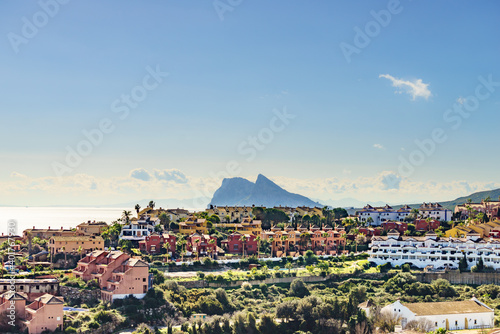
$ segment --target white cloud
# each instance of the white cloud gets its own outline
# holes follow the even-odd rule
[[[432,94],[428,87],[429,85],[422,82],[422,79],[417,79],[412,81],[408,80],[404,80],[396,78],[388,74],[381,74],[378,78],[384,78],[388,79],[392,82],[392,86],[398,88],[397,93],[406,93],[412,96],[412,100],[416,100],[416,98],[421,97],[427,100]]]
[[[156,179],[160,180],[171,181],[175,183],[179,183],[183,184],[188,182],[186,175],[179,170],[175,169],[171,169],[159,170],[155,169],[153,172]]]
[[[385,149],[383,145],[379,144],[374,144],[373,147],[379,149]]]
[[[131,170],[129,174],[130,177],[133,178],[144,181],[148,181],[151,180],[151,175],[148,171],[143,168],[139,168],[137,169]]]
[[[461,96],[456,100],[459,104],[463,105],[466,101],[467,100],[463,97]]]

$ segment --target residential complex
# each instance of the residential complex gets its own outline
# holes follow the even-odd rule
[[[342,252],[346,243],[345,232],[343,229],[335,229],[325,226],[321,229],[316,226],[311,227],[308,229],[303,225],[296,230],[290,227],[283,230],[274,228],[269,231],[262,232],[262,239],[271,241],[271,246],[272,254],[277,257],[288,256],[293,256],[304,255],[307,250],[313,250],[318,255],[334,255]]]
[[[357,215],[361,222],[365,222],[375,226],[380,226],[383,222],[390,221],[396,221],[403,222],[414,210],[411,206],[406,205],[397,210],[393,209],[390,205],[386,205],[383,207],[373,207],[369,204],[357,212]],[[452,216],[451,210],[449,210],[443,207],[438,203],[423,203],[419,208],[415,210],[417,215],[422,219],[430,218],[431,219],[443,221],[447,221],[451,220]]]
[[[490,219],[495,218],[500,218],[500,198],[499,201],[493,201],[483,200],[479,203],[466,203],[456,206],[454,212],[460,219],[464,220],[478,213],[483,213],[487,215]]]
[[[132,258],[127,254],[120,251],[93,251],[77,263],[77,268],[73,270],[73,275],[86,281],[96,279],[101,289],[101,299],[109,301],[116,299],[122,299],[129,295],[133,295],[137,298],[143,298],[153,282],[148,272],[149,270],[149,264],[137,258]]]
[[[368,260],[378,265],[388,263],[395,265],[401,265],[408,263],[419,268],[425,268],[429,266],[435,269],[457,269],[461,258],[465,255],[467,259],[467,263],[469,267],[475,266],[480,258],[482,258],[485,266],[495,269],[500,269],[500,240],[491,239],[487,240],[481,239],[479,234],[470,234],[464,238],[439,238],[435,232],[428,232],[424,237],[410,237],[400,236],[399,232],[395,231],[390,231],[387,236],[381,236],[373,237],[369,246],[370,248]]]

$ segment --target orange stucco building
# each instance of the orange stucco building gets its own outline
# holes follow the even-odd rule
[[[57,329],[63,330],[63,308],[64,302],[62,297],[57,297],[50,294],[45,294],[37,298],[31,303],[28,302],[28,298],[24,293],[12,292],[6,292],[0,296],[0,313],[7,312],[6,314],[14,316],[11,319],[21,320],[21,326],[24,328],[17,328],[20,330],[28,329],[29,334],[39,334],[47,330],[54,331]]]
[[[120,251],[93,251],[77,263],[77,268],[72,271],[74,275],[86,281],[93,279],[97,280],[101,289],[101,299],[109,301],[116,299],[122,299],[129,295],[133,295],[137,298],[143,298],[152,284],[152,279],[149,273],[149,264],[137,258],[132,258],[127,254]]]

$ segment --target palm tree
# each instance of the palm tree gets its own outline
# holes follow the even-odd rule
[[[258,258],[260,258],[260,252],[261,238],[262,237],[258,236],[255,238],[257,242],[257,250]]]
[[[291,262],[287,262],[285,265],[285,268],[288,269],[289,276],[290,276],[291,268],[292,270],[293,266]]]
[[[185,252],[185,245],[187,244],[186,240],[182,239],[183,240],[179,240],[177,241],[177,245],[181,250],[181,257],[182,259],[181,259],[183,262],[183,259]]]
[[[280,239],[281,239],[282,243],[282,245],[285,244],[286,246],[286,241],[288,238],[288,236],[286,235],[282,235]],[[284,246],[285,256],[286,254],[286,253],[288,249],[288,247]]]
[[[3,277],[4,263],[4,257],[6,253],[6,250],[0,250],[0,255],[2,267],[1,266],[0,277],[4,278]]]
[[[128,224],[130,221],[131,211],[124,210],[122,214],[122,215],[124,219],[126,224]]]
[[[242,242],[242,256],[244,259],[245,255],[245,246],[247,241],[247,237],[246,235],[242,235],[239,240],[240,241]]]
[[[273,257],[274,240],[274,239],[275,238],[271,237],[267,240],[269,240],[271,247],[271,257]]]
[[[169,242],[165,242],[167,243],[164,243],[162,247],[166,250],[167,256],[167,260],[169,255],[168,254],[170,251],[171,244]]]
[[[149,208],[154,209],[155,205],[155,202],[152,200],[151,200],[148,205]]]
[[[210,254],[212,259],[214,258],[213,255],[213,251],[214,247],[213,246],[216,242],[216,240],[215,239],[211,239],[207,242],[213,247],[210,247]]]
[[[31,254],[32,245],[32,241],[33,237],[31,231],[26,231],[26,235],[28,240],[28,253]]]
[[[63,246],[62,245],[61,250],[64,254],[65,262],[65,267],[67,264],[67,255],[65,246]]]
[[[327,239],[329,235],[327,232],[323,232],[325,233],[322,233],[322,237],[325,238],[324,245],[324,252],[326,256],[327,243]]]
[[[135,209],[137,213],[138,214],[141,208],[142,207],[138,204],[136,204],[135,207]]]
[[[82,258],[82,253],[83,249],[82,246],[79,246],[78,248],[78,252],[80,255],[80,261]]]
[[[225,218],[226,223],[229,223],[231,219],[232,218],[228,215],[226,215]]]
[[[357,254],[357,249],[358,243],[364,243],[366,242],[366,238],[365,234],[361,233],[356,236],[356,252]]]

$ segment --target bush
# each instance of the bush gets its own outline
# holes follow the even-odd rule
[[[302,279],[295,279],[291,284],[289,293],[291,297],[292,296],[293,296],[301,298],[309,295],[310,293],[307,287],[304,283]]]
[[[408,263],[404,264],[403,264],[401,268],[402,270],[402,272],[410,272],[411,269],[410,264],[406,264]]]
[[[204,273],[200,271],[199,272],[198,270],[197,275],[200,279],[203,279],[205,277],[205,273]]]
[[[391,263],[384,263],[386,264],[378,265],[377,268],[379,271],[379,272],[384,273],[388,272],[392,267]]]

